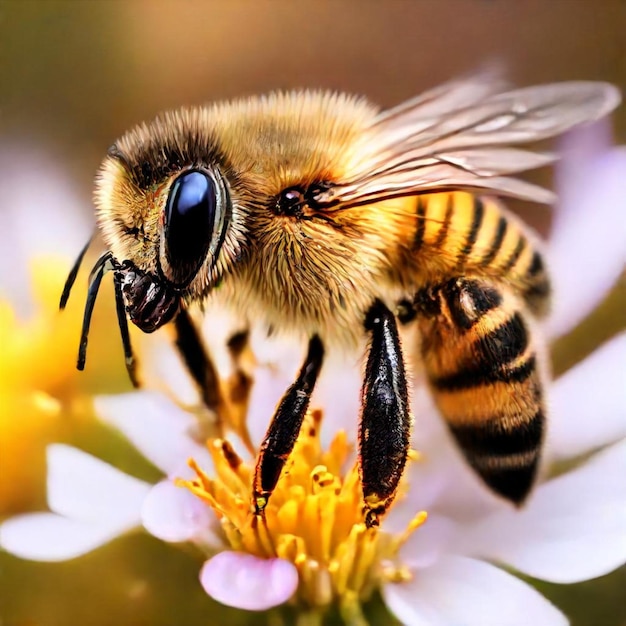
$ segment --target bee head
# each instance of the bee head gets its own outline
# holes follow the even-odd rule
[[[131,321],[144,332],[153,332],[171,320],[178,310],[190,284],[194,281],[202,269],[206,279],[214,270],[229,222],[230,203],[225,181],[217,168],[198,164],[173,167],[180,159],[159,171],[152,167],[150,160],[138,160],[135,165],[114,145],[100,170],[96,195],[99,211],[100,227],[109,246],[108,269],[113,270],[116,287],[121,293],[125,310]]]
[[[143,125],[129,132],[110,148],[96,178],[95,199],[99,229],[109,249],[96,263],[91,273],[78,358],[78,369],[84,368],[90,320],[101,281],[105,273],[113,272],[118,319],[131,379],[136,382],[127,318],[145,333],[153,332],[173,319],[185,301],[207,292],[217,283],[233,255],[221,254],[224,242],[232,253],[238,247],[236,241],[227,241],[231,219],[231,194],[217,156],[208,143],[199,139],[192,126],[182,123],[180,118],[177,126],[167,119],[157,120],[150,126]],[[69,294],[88,244],[82,252],[68,278],[61,300],[61,308],[65,307]]]
[[[113,257],[123,266],[128,262],[134,267],[132,277],[162,285],[162,290],[176,292],[181,298],[192,297],[199,291],[208,291],[217,281],[227,261],[219,257],[231,222],[231,196],[227,180],[220,167],[219,159],[207,142],[201,145],[192,127],[177,128],[169,121],[158,120],[150,126],[141,126],[127,134],[111,147],[96,179],[95,201],[100,230]],[[129,310],[131,320],[143,329],[142,318]],[[126,286],[125,299],[130,291],[128,275],[124,282]],[[139,303],[135,310],[142,310]],[[127,306],[133,306],[127,298]]]
[[[329,293],[339,293],[345,280],[355,279],[334,270],[357,254],[359,232],[348,213],[331,215],[325,210],[336,205],[333,199],[323,207],[314,198],[344,174],[345,164],[351,162],[354,142],[375,110],[363,100],[320,92],[294,92],[166,113],[127,132],[110,148],[97,174],[94,197],[98,226],[108,250],[93,269],[81,345],[86,344],[86,331],[99,282],[106,271],[113,271],[122,340],[130,353],[126,318],[145,332],[152,332],[171,320],[186,303],[204,301],[220,283],[235,308],[238,295],[255,290],[271,293],[269,300],[284,303],[298,298],[304,302],[318,301]],[[359,267],[371,266],[363,259]]]

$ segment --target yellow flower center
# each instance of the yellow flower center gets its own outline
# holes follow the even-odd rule
[[[344,610],[359,612],[359,606],[383,580],[399,580],[407,578],[407,571],[395,563],[398,549],[411,533],[426,521],[426,512],[418,512],[402,534],[393,536],[378,527],[367,528],[363,521],[363,501],[357,465],[342,473],[351,452],[346,433],[340,430],[326,451],[322,450],[319,434],[322,413],[314,410],[307,417],[288,463],[262,516],[256,515],[250,501],[254,466],[242,460],[225,439],[211,439],[208,445],[214,461],[216,477],[210,477],[191,459],[190,464],[198,476],[192,481],[178,481],[211,506],[220,520],[227,540],[233,549],[266,558],[279,557],[292,562],[298,568],[300,583],[295,600],[310,607],[326,607],[337,599]]]
[[[116,342],[111,342],[107,315],[113,316],[115,311],[111,289],[104,297],[109,301],[95,315],[96,321],[91,339],[93,351],[97,356],[88,372],[82,376],[76,369],[76,359],[86,291],[83,281],[79,281],[68,310],[61,316],[58,311],[59,299],[71,260],[53,257],[40,257],[30,260],[30,286],[33,293],[32,312],[25,318],[19,316],[10,300],[0,300],[0,515],[27,509],[37,504],[41,486],[41,477],[45,475],[45,446],[58,438],[71,439],[75,428],[93,417],[91,395],[95,389],[102,391],[115,391],[127,385],[119,366],[119,348]]]

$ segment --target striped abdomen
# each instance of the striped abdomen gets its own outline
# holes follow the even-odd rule
[[[519,504],[529,492],[537,470],[544,429],[544,409],[541,378],[529,328],[516,298],[497,284],[486,280],[458,278],[424,290],[416,298],[418,321],[423,341],[422,350],[428,380],[438,408],[470,464],[493,490]]]
[[[526,300],[527,304],[534,313],[545,311],[550,289],[541,254],[526,233],[520,221],[505,210],[497,200],[489,197],[481,197],[465,192],[450,192],[423,195],[416,198],[416,227],[412,252],[420,266],[435,275],[461,276],[466,275],[491,276],[512,284]]]

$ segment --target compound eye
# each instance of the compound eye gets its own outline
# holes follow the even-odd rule
[[[218,209],[218,193],[215,180],[206,172],[192,170],[186,172],[177,178],[171,187],[166,207],[164,230],[164,250],[168,267],[163,267],[166,278],[176,286],[181,287],[189,283],[198,271],[205,259],[213,241]]]

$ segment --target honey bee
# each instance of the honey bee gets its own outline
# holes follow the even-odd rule
[[[374,527],[391,504],[406,463],[412,420],[399,324],[414,324],[419,331],[425,375],[439,410],[466,459],[490,489],[519,505],[530,491],[537,472],[545,426],[544,381],[533,322],[547,311],[551,286],[536,237],[500,203],[503,196],[549,204],[554,199],[548,191],[510,175],[551,164],[554,156],[511,146],[544,139],[608,114],[621,100],[617,88],[598,82],[569,82],[509,90],[497,79],[484,75],[455,80],[383,112],[362,98],[317,91],[280,93],[166,113],[129,131],[110,148],[96,178],[95,200],[99,229],[108,247],[91,272],[77,367],[84,368],[90,317],[104,273],[113,272],[119,323],[129,375],[137,382],[126,317],[147,334],[172,321],[182,356],[208,404],[216,397],[211,361],[187,311],[190,304],[216,301],[256,322],[305,337],[309,347],[299,374],[276,408],[257,459],[250,510],[262,514],[299,433],[327,348],[367,345],[358,440],[365,523]],[[71,272],[60,302],[64,308],[86,247]]]

